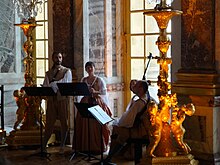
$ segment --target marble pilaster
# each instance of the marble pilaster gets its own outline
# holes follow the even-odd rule
[[[73,7],[69,0],[61,0],[63,1],[58,0],[54,0],[52,6],[53,4],[53,13],[52,17],[53,21],[53,51],[57,51],[65,53],[64,54],[64,56],[63,65],[68,67],[70,68],[74,68],[74,61],[73,54],[74,56],[73,49],[73,16],[71,12]]]
[[[11,126],[14,124],[16,116],[16,111],[17,107],[13,96],[13,91],[19,89],[23,86],[24,82],[23,63],[24,54],[22,51],[22,43],[23,37],[21,34],[20,29],[14,26],[14,23],[20,21],[15,14],[14,9],[14,5],[12,1],[4,0],[1,1],[0,12],[0,30],[0,80],[1,84],[0,85],[4,85],[4,122],[5,126]]]
[[[208,1],[202,0],[200,1],[182,1],[181,4],[183,13],[182,17],[181,36],[181,67],[176,75],[177,79],[172,85],[172,92],[177,93],[179,104],[184,104],[190,101],[195,105],[196,111],[194,115],[190,117],[187,117],[183,124],[186,131],[184,138],[187,143],[191,148],[193,154],[196,158],[205,160],[215,165],[218,159],[219,160],[220,147],[219,140],[220,135],[219,132],[220,116],[219,101],[220,92],[219,69],[219,47],[215,46],[214,42],[219,46],[219,33],[220,25],[218,25],[220,13],[220,3],[214,0]]]
[[[172,93],[177,93],[179,100],[179,104],[184,104],[190,100],[195,106],[196,110],[194,115],[190,117],[187,117],[183,124],[186,131],[184,138],[187,143],[191,148],[194,156],[199,159],[204,159],[213,163],[219,159],[220,147],[219,139],[220,135],[220,127],[219,129],[220,121],[220,117],[219,119],[220,113],[219,105],[220,99],[219,100],[220,92],[220,84],[218,83],[219,75],[217,74],[195,74],[177,73],[177,82],[173,83],[172,88]],[[184,99],[188,97],[188,100]]]

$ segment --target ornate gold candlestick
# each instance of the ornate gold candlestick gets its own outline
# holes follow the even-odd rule
[[[26,54],[26,56],[24,59],[25,72],[24,76],[25,82],[25,87],[31,87],[36,86],[34,78],[33,67],[34,60],[32,56],[33,50],[34,45],[32,41],[32,33],[36,26],[42,26],[38,24],[36,24],[35,19],[31,18],[26,22],[22,22],[22,24],[15,24],[15,26],[17,26],[21,27],[27,39],[24,43],[23,48]],[[38,127],[38,122],[40,107],[40,102],[41,102],[40,98],[36,97],[27,96],[21,88],[20,93],[20,95],[16,95],[18,94],[15,90],[14,95],[18,106],[23,109],[19,111],[23,112],[24,120],[23,124],[21,128],[22,129],[32,129]],[[18,126],[18,122],[17,120],[14,127],[16,129],[17,124]],[[21,106],[22,105],[26,105],[25,106]]]
[[[147,157],[174,157],[178,155],[187,155],[190,151],[189,147],[183,140],[185,130],[182,125],[186,115],[190,116],[194,114],[195,108],[193,104],[189,104],[179,107],[177,104],[177,99],[176,94],[170,94],[171,84],[167,81],[169,68],[168,65],[172,64],[172,59],[167,57],[167,52],[171,43],[171,42],[167,36],[167,32],[166,31],[169,20],[174,16],[182,14],[182,11],[174,10],[166,4],[166,0],[161,0],[160,4],[157,4],[155,8],[144,12],[144,15],[153,16],[157,22],[158,26],[160,30],[160,34],[156,42],[156,46],[157,45],[160,52],[160,56],[155,58],[157,58],[157,62],[160,66],[160,70],[157,84],[159,88],[158,93],[159,100],[160,102],[158,106],[156,104],[152,104],[148,110],[148,111],[150,117],[151,125],[149,130],[150,134],[150,144],[147,149]]]
[[[26,35],[27,40],[24,42],[23,47],[24,50],[26,54],[26,57],[24,58],[25,72],[25,77],[24,75],[25,81],[25,87],[36,86],[34,81],[33,66],[34,60],[32,56],[33,48],[34,45],[32,41],[32,33],[36,26],[40,26],[38,23],[37,25],[34,19],[29,19],[26,23],[24,22],[21,24],[15,24],[15,26],[19,26],[23,30],[25,37]]]
[[[37,96],[28,96],[22,88],[19,90],[15,90],[13,94],[16,101],[17,107],[16,116],[17,114],[17,119],[14,125],[14,130],[10,132],[10,135],[6,139],[6,143],[10,146],[16,147],[22,145],[37,145],[41,144],[40,123],[40,116],[42,113],[41,102],[41,98]],[[23,20],[21,24],[15,24],[15,26],[19,26],[23,31],[24,35],[25,35],[27,40],[24,42],[23,47],[26,56],[24,59],[25,72],[24,76],[25,82],[24,87],[32,87],[36,86],[34,77],[33,68],[34,60],[32,56],[34,45],[32,35],[33,31],[36,26],[42,26],[36,23],[35,18],[37,15],[39,8],[41,12],[41,5],[43,4],[43,0],[15,0],[13,1],[16,10],[19,17]],[[17,128],[21,124],[20,130]]]
[[[22,88],[19,90],[15,90],[13,94],[18,108],[16,113],[17,115],[17,119],[14,125],[14,129],[6,139],[6,141],[10,146],[29,145],[39,145],[40,143],[40,129],[39,131],[40,123],[40,115],[42,112],[41,105],[41,98],[37,96],[27,96],[24,90]],[[33,67],[34,60],[32,56],[34,45],[32,39],[32,33],[36,26],[42,26],[38,24],[36,24],[35,19],[31,18],[27,20],[29,21],[24,22],[24,21],[20,24],[15,24],[15,26],[17,26],[21,27],[27,40],[24,42],[23,47],[25,54],[26,52],[26,56],[24,59],[25,72],[24,76],[25,82],[24,86],[27,87],[32,87],[36,86],[34,78]],[[18,129],[18,125],[22,124],[20,128],[21,129]]]

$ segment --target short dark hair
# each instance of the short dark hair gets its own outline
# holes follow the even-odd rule
[[[89,66],[92,67],[92,66],[95,67],[95,66],[94,62],[90,61],[89,61],[85,64],[85,68]]]
[[[55,51],[54,53],[53,51],[52,58],[56,55],[61,54],[63,58],[63,54],[64,53]]]
[[[148,91],[148,85],[149,85],[147,81],[141,80],[143,88],[146,94]]]

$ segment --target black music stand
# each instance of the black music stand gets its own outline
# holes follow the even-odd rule
[[[51,87],[22,87],[22,88],[26,93],[28,96],[52,96],[56,95],[56,94]]]
[[[72,83],[57,83],[57,85],[62,96],[90,96],[91,94],[86,83],[82,82],[76,82]],[[74,141],[76,145],[76,121],[75,108],[74,110]],[[75,157],[78,152],[77,152],[75,148],[75,150],[70,159],[69,159],[70,161]],[[80,112],[87,117],[90,114],[85,114],[83,110],[84,108],[80,111]],[[85,106],[87,106],[83,104],[82,105],[78,105],[83,107]],[[81,154],[85,155],[86,154],[80,153]],[[80,104],[82,103],[77,103]],[[88,106],[90,107],[89,104]],[[77,109],[79,110],[78,107]],[[90,155],[89,156],[90,158]]]
[[[75,102],[74,103],[78,110],[80,114],[83,118],[94,118],[90,111],[87,110],[95,105],[93,104],[85,103],[81,103]]]
[[[95,105],[94,104],[82,103],[75,103],[77,102],[74,103],[77,108],[78,111],[82,117],[83,118],[87,118],[88,122],[88,135],[89,137],[90,135],[90,121],[91,117],[93,119],[95,119],[95,118],[90,111],[87,110]],[[88,161],[90,161],[92,157],[96,159],[98,159],[94,156],[92,156],[91,151],[90,142],[90,138],[88,137],[88,154],[82,154],[88,156]],[[76,142],[75,140],[75,144],[76,146]],[[76,137],[75,135],[74,137]],[[76,141],[76,138],[75,139]]]
[[[76,82],[74,83],[57,83],[57,85],[61,94],[61,95],[66,96],[89,96],[91,95],[89,90],[87,84],[83,82]]]
[[[95,165],[99,164],[103,165],[104,161],[103,163],[103,149],[102,140],[103,142],[102,133],[102,126],[114,120],[114,119],[109,116],[99,105],[98,105],[88,108],[88,110],[93,117],[100,123],[100,128],[101,144],[101,158],[100,162],[93,164]]]
[[[22,87],[22,88],[26,93],[29,96],[40,96],[38,97],[47,96],[52,96],[56,95],[56,94],[51,87]],[[51,154],[47,153],[48,152],[43,151],[43,132],[42,115],[43,115],[41,111],[40,113],[40,128],[41,144],[41,149],[40,153],[33,154],[29,156],[32,156],[40,154],[41,157],[46,158],[49,160],[52,160],[49,158]],[[40,105],[41,107],[41,104]]]

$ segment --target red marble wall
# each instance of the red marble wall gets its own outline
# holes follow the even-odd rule
[[[183,72],[204,73],[216,73],[215,66],[215,46],[214,42],[215,36],[215,0],[200,0],[188,1],[182,0],[182,12],[183,10],[182,19],[182,37],[181,46],[182,44],[181,51],[181,65]]]
[[[58,0],[54,0],[53,3],[53,45],[54,51],[59,51],[64,53],[65,57],[63,63],[66,66],[72,68],[74,68],[74,58],[73,47],[73,28],[72,30],[73,22],[73,16],[71,13],[71,11],[72,5],[70,0],[61,0],[63,1]]]

